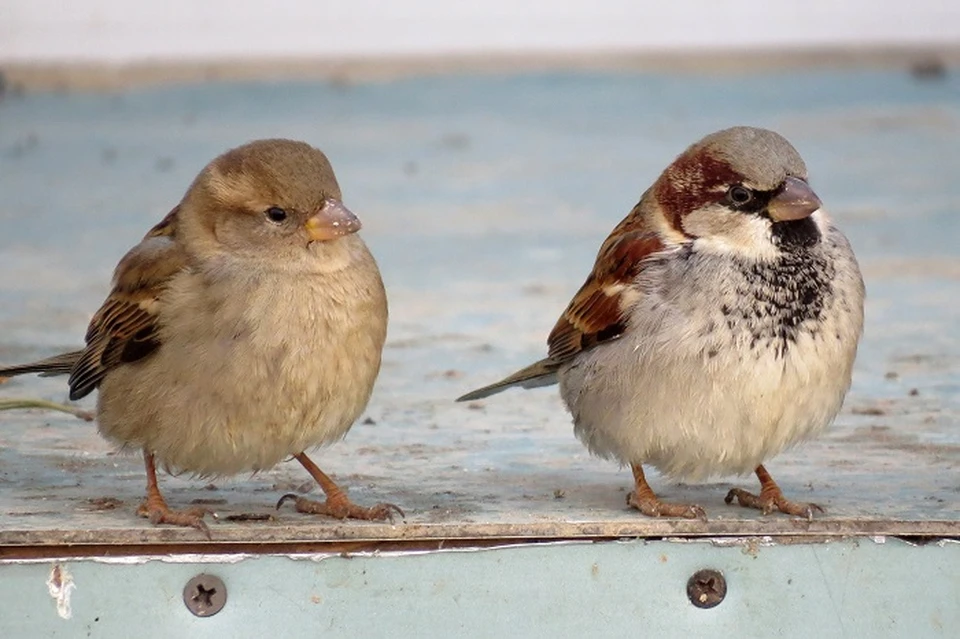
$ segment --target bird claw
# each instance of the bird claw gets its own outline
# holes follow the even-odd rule
[[[276,504],[275,509],[279,510],[283,504],[290,500],[295,500],[301,498],[299,496],[293,493],[288,493],[281,496]]]
[[[405,516],[404,511],[394,504],[386,503],[379,503],[367,509],[372,513],[370,519],[377,520],[388,520],[393,523],[395,514],[404,520]]]
[[[138,508],[137,514],[148,519],[154,525],[162,524],[195,528],[204,534],[211,541],[212,535],[204,517],[209,514],[216,519],[216,514],[207,508],[198,507],[182,510],[172,510],[165,504],[152,503],[148,500],[142,503]]]
[[[672,517],[690,519],[698,519],[702,521],[707,521],[706,513],[701,506],[694,504],[676,504],[663,502],[656,498],[649,498],[640,496],[634,491],[627,495],[627,504],[645,515],[652,517]]]
[[[322,502],[307,499],[291,493],[282,496],[278,501],[276,506],[278,510],[286,501],[293,500],[296,511],[305,514],[318,514],[343,519],[347,518],[371,521],[381,521],[388,520],[393,523],[395,514],[405,519],[405,512],[394,504],[384,503],[377,504],[371,507],[363,507],[352,503],[345,497],[333,500],[329,499]]]
[[[724,500],[728,504],[732,504],[735,498],[740,506],[757,509],[761,511],[763,515],[769,515],[776,510],[785,514],[803,518],[812,521],[814,512],[825,513],[824,508],[817,504],[804,502],[794,502],[785,498],[779,490],[766,492],[762,491],[759,496],[739,488],[734,488],[729,491]]]

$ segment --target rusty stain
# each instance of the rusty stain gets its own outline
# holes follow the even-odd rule
[[[668,559],[667,555],[663,554],[660,554],[659,557],[659,561],[662,563],[667,563]]]
[[[51,587],[52,587],[58,590],[62,587],[62,570],[59,564],[55,564],[52,570],[50,578]]]
[[[312,595],[310,598],[311,603],[316,604],[320,604],[323,602],[323,598],[321,596],[317,595]]]
[[[75,587],[75,583],[66,568],[58,563],[53,565],[50,575],[46,583],[50,595],[55,601],[58,616],[64,619],[70,619],[72,616],[71,601],[71,594]]]

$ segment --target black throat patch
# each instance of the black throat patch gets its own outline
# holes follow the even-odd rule
[[[771,225],[772,238],[775,245],[783,251],[789,252],[812,248],[821,241],[821,233],[815,222],[808,216],[800,220],[791,221],[775,222]]]
[[[742,277],[736,291],[740,302],[736,304],[725,304],[722,309],[729,330],[734,333],[748,332],[751,350],[773,348],[781,358],[801,334],[815,335],[820,329],[818,323],[832,294],[833,279],[836,273],[834,265],[820,251],[810,250],[819,243],[820,232],[811,221],[812,231],[802,224],[806,220],[790,223],[795,228],[785,228],[781,238],[781,256],[774,261],[740,263]]]

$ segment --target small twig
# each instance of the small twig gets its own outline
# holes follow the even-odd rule
[[[28,409],[32,408],[58,411],[70,414],[86,421],[92,421],[94,417],[93,413],[68,405],[40,399],[0,399],[0,410],[23,409]]]

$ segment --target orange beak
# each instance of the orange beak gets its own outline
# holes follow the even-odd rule
[[[322,208],[305,222],[306,232],[312,241],[329,241],[356,232],[362,227],[358,218],[338,200],[329,198],[324,201]]]

